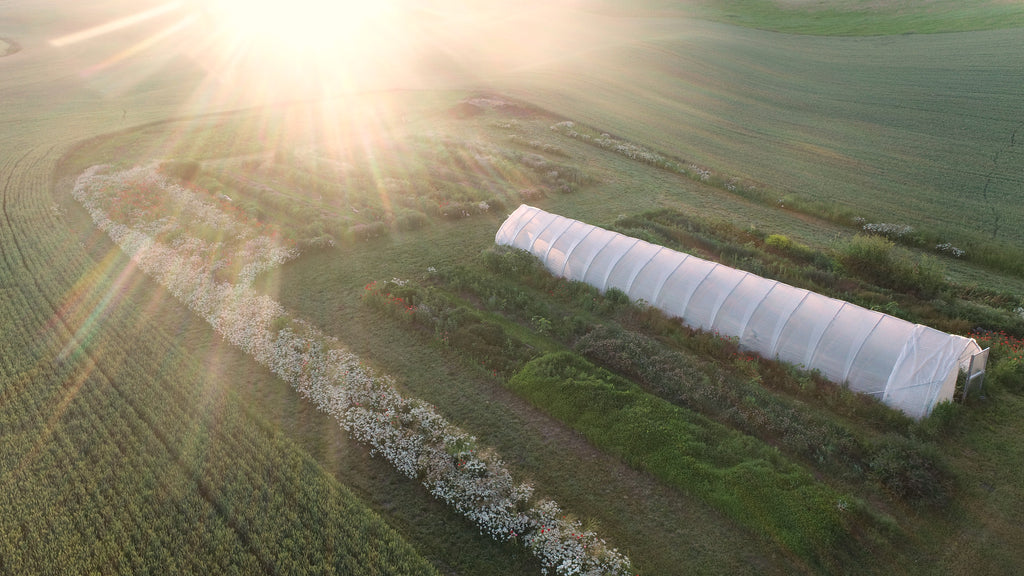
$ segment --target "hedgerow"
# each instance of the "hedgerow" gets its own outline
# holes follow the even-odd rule
[[[584,434],[591,442],[683,491],[704,500],[735,521],[821,568],[838,569],[838,558],[854,549],[848,526],[863,514],[855,508],[854,499],[816,482],[809,472],[791,463],[772,448],[685,409],[643,392],[635,385],[589,363],[574,354],[562,351],[533,360],[509,380],[509,387],[541,409]]]

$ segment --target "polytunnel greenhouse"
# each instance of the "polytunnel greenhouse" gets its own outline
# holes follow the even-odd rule
[[[635,301],[642,301],[676,317],[692,328],[718,332],[722,337],[736,338],[743,349],[822,373],[828,379],[873,396],[917,419],[928,415],[938,402],[952,399],[959,371],[983,373],[985,356],[974,339],[952,335],[859,306],[547,212],[522,204],[499,228],[495,242],[532,252],[555,275],[588,283],[603,292],[616,287]]]

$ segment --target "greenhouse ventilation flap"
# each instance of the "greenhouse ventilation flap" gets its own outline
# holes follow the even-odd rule
[[[547,212],[522,204],[502,225],[496,235],[496,243],[529,251],[541,260],[553,274],[592,285],[603,292],[616,287],[635,301],[642,301],[682,320],[686,325],[737,339],[741,348],[822,373],[830,381],[847,384],[852,390],[873,396],[917,419],[927,416],[938,402],[952,399],[958,373],[968,368],[974,355],[982,351],[973,339],[952,335],[862,307]]]

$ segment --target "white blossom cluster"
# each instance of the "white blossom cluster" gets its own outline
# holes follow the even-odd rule
[[[623,573],[624,567],[629,561],[615,550],[608,548],[603,540],[595,537],[592,531],[584,530],[580,522],[563,515],[561,510],[555,502],[546,500],[537,504],[530,512],[534,530],[524,538],[526,544],[542,562],[543,565],[552,567],[557,574],[567,574],[589,576]],[[547,573],[545,568],[542,572]]]
[[[84,203],[88,201],[97,210],[103,211],[105,207],[118,201],[118,192],[133,187],[140,187],[152,193],[164,193],[168,201],[165,206],[170,213],[159,218],[145,217],[139,210],[129,215],[130,221],[121,223],[151,238],[168,238],[171,246],[183,254],[209,262],[211,272],[232,267],[238,269],[236,281],[243,285],[250,285],[259,274],[298,256],[297,250],[280,246],[267,236],[256,234],[245,223],[225,212],[212,203],[205,201],[194,192],[159,174],[154,164],[107,175],[103,166],[95,166],[83,173],[80,180],[89,184],[75,189],[76,198]],[[200,225],[219,232],[217,241],[198,238],[187,234],[188,228]]]
[[[654,165],[662,165],[668,162],[665,157],[633,143],[626,141],[614,138],[607,134],[603,134],[591,141],[601,147],[615,152],[631,159]]]
[[[569,120],[562,121],[555,124],[550,127],[551,131],[559,132],[573,138],[578,138],[582,135],[576,131],[574,122]]]
[[[549,126],[551,130],[573,138],[589,142],[603,148],[617,153],[631,159],[676,172],[680,174],[695,176],[702,182],[708,181],[712,176],[711,171],[693,164],[686,167],[676,161],[634,143],[616,138],[606,133],[596,137],[577,131],[574,122],[567,120]],[[731,191],[735,191],[738,187],[734,181],[726,187]]]
[[[960,258],[966,255],[966,251],[955,246],[948,242],[936,245],[935,248],[938,252],[950,254],[952,256],[956,258]]]
[[[585,140],[608,150],[618,153],[631,159],[659,166],[665,166],[670,164],[669,160],[663,156],[633,143],[615,138],[604,132],[598,137],[593,137],[577,131],[574,122],[567,120],[554,124],[549,128],[553,131],[558,132],[575,139]]]
[[[119,185],[130,185],[136,174],[106,176],[95,166],[78,177],[73,193],[91,215],[95,224],[109,235],[140,268],[213,326],[219,334],[280,376],[321,410],[333,415],[352,436],[389,460],[403,475],[420,480],[434,496],[445,501],[496,540],[519,540],[540,559],[545,575],[549,569],[564,575],[629,575],[630,560],[609,547],[592,531],[584,530],[579,522],[562,515],[556,503],[546,500],[530,505],[534,489],[527,483],[516,483],[504,463],[491,450],[479,448],[477,440],[449,422],[427,403],[400,395],[389,376],[372,373],[357,356],[310,324],[289,314],[278,302],[253,290],[247,282],[233,283],[215,280],[207,241],[192,237],[179,226],[170,245],[139,230],[111,220],[102,207],[111,199],[109,191]]]
[[[898,239],[910,234],[914,231],[911,226],[903,224],[877,223],[866,223],[861,227],[864,231],[885,236],[892,239]]]

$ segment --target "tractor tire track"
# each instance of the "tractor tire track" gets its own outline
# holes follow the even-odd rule
[[[13,277],[15,270],[14,265],[9,254],[11,249],[4,240],[7,235],[10,235],[14,244],[14,250],[20,252],[9,213],[8,204],[8,199],[10,195],[11,183],[12,179],[18,171],[18,167],[32,151],[30,147],[24,153],[11,163],[9,167],[5,167],[6,175],[3,189],[0,193],[0,206],[3,212],[5,227],[5,233],[0,236],[0,250],[3,254],[4,261],[7,262],[7,267]]]

